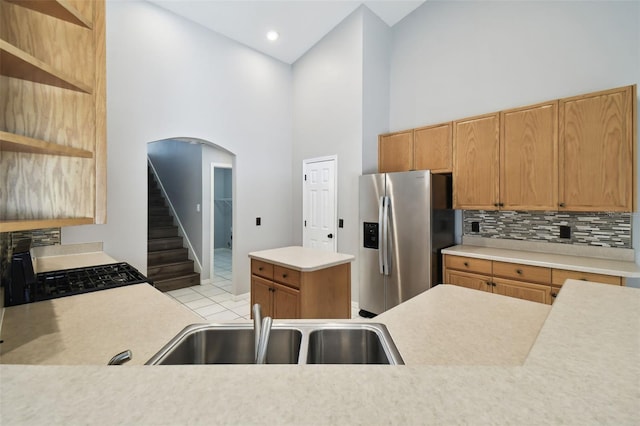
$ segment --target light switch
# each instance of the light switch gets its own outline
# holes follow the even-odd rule
[[[198,202],[198,204],[196,204],[196,211],[199,212],[201,211],[201,206]]]

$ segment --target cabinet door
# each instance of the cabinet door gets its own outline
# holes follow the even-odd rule
[[[380,173],[389,172],[408,171],[413,169],[413,129],[406,131],[394,133],[379,136],[378,153],[378,170]]]
[[[484,291],[491,291],[490,283],[492,278],[488,276],[452,270],[445,270],[444,277],[444,283],[460,286],[472,289]]]
[[[272,290],[273,282],[256,276],[252,274],[251,281],[251,308],[256,303],[260,304],[262,316],[273,316],[272,301]]]
[[[273,297],[273,318],[287,318],[291,319],[300,318],[300,291],[275,283],[273,285],[274,290]]]
[[[452,173],[452,123],[447,123],[438,125],[414,129],[414,166],[415,170],[430,170],[435,173]]]
[[[466,119],[454,122],[453,128],[454,150],[453,187],[453,203],[455,209],[474,209],[497,210],[499,199],[498,193],[499,187],[499,113]]]
[[[551,286],[523,282],[496,278],[494,276],[493,283],[493,293],[540,303],[549,304],[551,303]]]
[[[635,100],[635,85],[572,98],[560,100],[559,179],[559,206],[561,210],[574,211],[622,211],[631,212],[633,208],[633,169],[634,161],[633,138],[634,126],[633,107]]]
[[[500,207],[509,210],[556,210],[558,203],[558,159],[557,151],[558,127],[557,122],[558,112],[558,101],[501,112],[500,153]]]

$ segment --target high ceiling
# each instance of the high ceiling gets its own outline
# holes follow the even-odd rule
[[[294,62],[363,3],[391,27],[423,3],[423,1],[385,0],[358,1],[354,0],[295,0],[273,1],[215,0],[149,0],[150,2],[193,21],[227,37],[289,64]],[[280,38],[274,42],[268,41],[265,34],[270,30],[278,31]]]

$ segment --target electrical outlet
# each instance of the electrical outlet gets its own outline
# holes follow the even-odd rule
[[[344,221],[343,219],[339,219],[338,226],[339,228],[343,228],[344,226]]]
[[[571,237],[571,227],[569,226],[564,225],[560,225],[560,238],[566,239],[570,239]]]
[[[261,226],[261,219],[260,217],[256,217],[256,226]]]
[[[479,222],[475,221],[471,222],[471,228],[472,232],[480,232],[480,226]]]

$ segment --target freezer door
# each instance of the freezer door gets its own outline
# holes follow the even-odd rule
[[[360,232],[359,245],[359,308],[375,314],[383,313],[385,304],[384,277],[380,272],[381,250],[381,238],[382,224],[380,220],[381,205],[380,200],[385,196],[385,174],[374,174],[372,175],[364,175],[360,177],[359,200],[359,213],[360,217],[359,224]]]
[[[389,215],[389,256],[389,273],[386,284],[386,300],[385,311],[405,301],[430,288],[431,284],[431,237],[430,233],[432,217],[431,202],[431,175],[429,171],[412,171],[414,172],[391,173],[387,174],[386,185],[386,193],[390,200]]]

